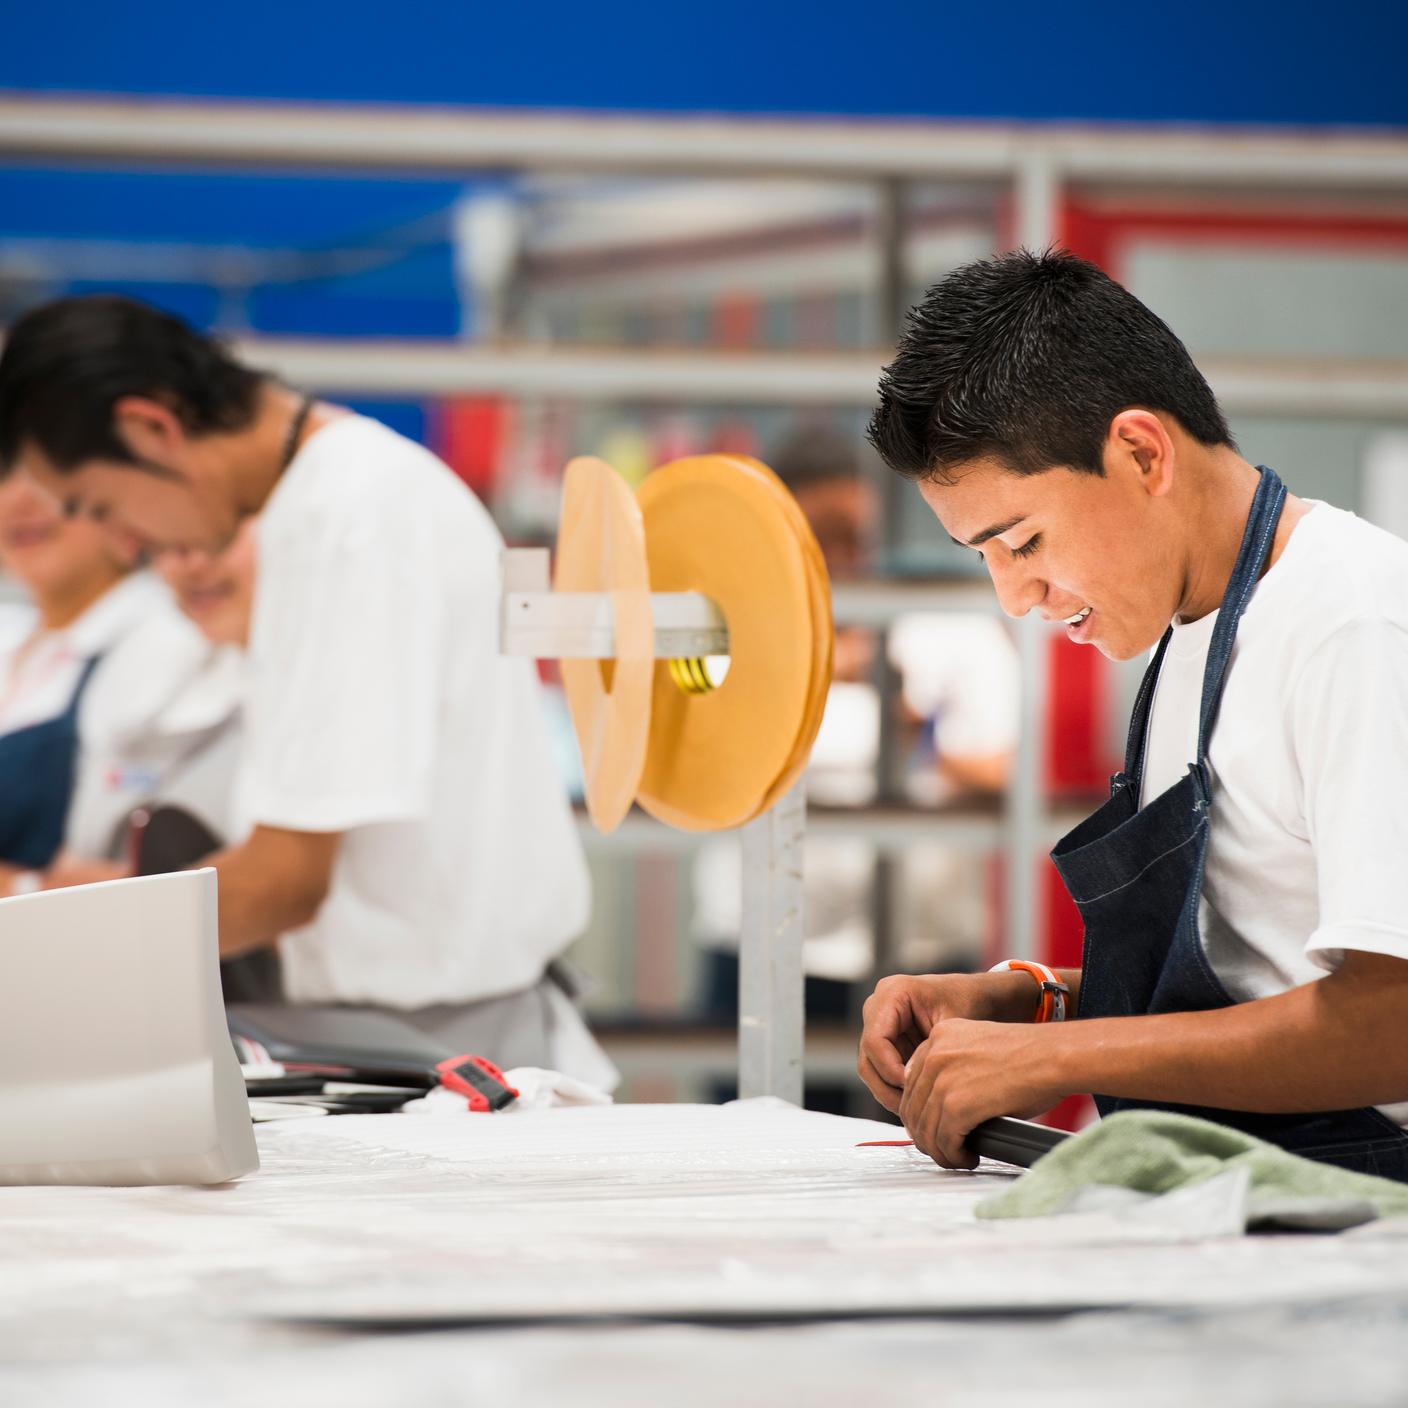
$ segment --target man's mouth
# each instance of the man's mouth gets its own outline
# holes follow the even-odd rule
[[[231,595],[231,589],[227,586],[184,591],[182,595],[182,604],[191,612],[201,614],[223,603]]]
[[[4,535],[4,545],[11,550],[21,549],[37,545],[48,541],[54,537],[57,530],[55,525],[49,523],[20,525],[14,526]]]
[[[1090,606],[1086,606],[1076,613],[1062,619],[1067,626],[1077,626],[1083,622],[1090,613],[1092,609]]]

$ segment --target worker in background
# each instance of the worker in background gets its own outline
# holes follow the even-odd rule
[[[1408,810],[1408,544],[1328,504],[1302,500],[1239,454],[1214,395],[1177,338],[1158,317],[1094,266],[1063,253],[1018,252],[955,270],[913,312],[882,386],[870,438],[890,466],[911,479],[952,539],[981,553],[1005,611],[1063,623],[1069,638],[1121,661],[1155,651],[1135,711],[1126,763],[1105,806],[1060,843],[1052,855],[1085,921],[1084,967],[1054,974],[1011,966],[985,975],[892,977],[867,1002],[858,1069],[879,1101],[900,1115],[919,1147],[949,1167],[975,1163],[964,1137],[986,1117],[1037,1114],[1070,1094],[1094,1094],[1101,1111],[1168,1106],[1237,1127],[1329,1164],[1408,1181],[1408,1045],[1402,1027],[1408,996]]]
[[[73,797],[62,851],[41,878],[45,889],[128,876],[184,867],[220,846],[230,835],[232,798],[240,744],[248,599],[253,587],[253,524],[250,520],[223,554],[172,552],[158,554],[155,567],[171,593],[130,631],[105,665],[101,685],[83,711]],[[281,992],[275,951],[263,949],[221,962],[222,988],[226,1001],[277,1001]],[[78,518],[59,521],[93,530],[93,524]],[[0,489],[26,482],[14,475]]]
[[[877,798],[882,708],[895,708],[894,726],[907,726],[921,761],[906,778],[914,802],[931,807],[1004,788],[1018,731],[1018,666],[1014,646],[994,615],[937,612],[907,614],[895,620],[888,637],[889,659],[902,684],[902,699],[886,702],[874,683],[878,634],[867,628],[841,626],[836,635],[834,678],[806,776],[807,799],[820,806],[862,807]],[[810,837],[806,846],[804,963],[809,1016],[842,1019],[851,1012],[852,985],[874,973],[873,894],[877,851],[865,837]],[[799,429],[773,451],[769,464],[790,488],[815,534],[834,583],[868,575],[880,518],[876,487],[861,472],[856,437],[828,423]],[[898,856],[895,958],[898,967],[971,969],[979,960],[986,930],[988,886],[981,857],[925,842]],[[732,1020],[737,1011],[740,858],[736,839],[712,843],[702,850],[695,869],[695,935],[706,948],[707,1005],[712,1016]]]
[[[290,1001],[390,1006],[444,1043],[512,1065],[546,1064],[601,1085],[614,1076],[549,966],[586,923],[589,880],[568,804],[552,767],[532,664],[498,654],[501,538],[486,510],[440,460],[379,423],[300,395],[241,363],[175,318],[128,299],[93,297],[58,300],[16,321],[0,358],[0,470],[24,473],[70,512],[102,521],[153,549],[223,550],[256,513],[258,568],[249,634],[247,703],[232,834],[245,838],[209,858],[218,871],[222,957],[277,945]]]
[[[53,501],[20,476],[0,482],[0,564],[29,600],[0,609],[0,893],[11,894],[106,877],[114,872],[110,861],[122,846],[127,816],[178,773],[190,741],[179,716],[197,682],[206,645],[179,613],[161,583],[148,571],[135,569],[139,545],[104,531],[91,521],[63,518]]]

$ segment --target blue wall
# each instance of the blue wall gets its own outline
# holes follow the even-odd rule
[[[130,4],[44,5],[7,0],[0,8],[0,88],[628,109],[1284,123],[1408,125],[1407,8],[1400,0],[1347,0],[1314,6],[1302,0],[1183,0],[1173,4],[1009,0],[1005,3],[777,3],[773,0],[716,0],[707,6],[461,3],[385,4],[359,0],[244,0],[238,5],[196,5],[187,0],[135,0]]]
[[[372,4],[365,0],[251,0],[221,8],[167,0],[73,7],[0,0],[0,89],[725,112],[943,116],[982,119],[1186,120],[1259,123],[1408,125],[1408,85],[1400,71],[1408,46],[1408,4],[1394,0],[1313,9],[1305,4],[1194,0],[1161,9],[1133,3],[858,4],[720,0],[707,9],[586,5]],[[449,211],[463,184],[453,181],[72,167],[64,170],[0,164],[0,253],[11,271],[33,250],[37,274],[0,287],[0,319],[58,292],[115,289],[157,302],[201,325],[279,334],[453,336],[462,317],[449,237]],[[208,274],[208,258],[223,247],[251,251],[258,268],[248,293]],[[164,263],[158,279],[141,270],[143,246]]]

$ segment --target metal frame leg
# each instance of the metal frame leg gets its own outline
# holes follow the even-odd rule
[[[770,1094],[800,1105],[803,1097],[804,983],[802,964],[803,910],[803,840],[805,828],[805,793],[800,782],[768,811],[742,828],[742,916],[740,942],[739,1093],[742,1099]]]
[[[1048,637],[1038,618],[1029,615],[1016,623],[1015,634],[1021,669],[1021,725],[1018,748],[1006,799],[1006,897],[1006,956],[1030,959],[1040,957],[1043,916],[1042,896],[1039,889],[1044,811],[1045,750],[1043,736],[1046,704]]]

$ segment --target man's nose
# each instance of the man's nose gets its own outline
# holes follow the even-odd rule
[[[1046,584],[1038,575],[1025,569],[1020,562],[989,563],[989,571],[1003,612],[1010,617],[1017,618],[1023,617],[1043,600],[1046,594]]]

